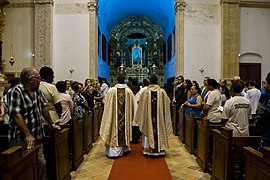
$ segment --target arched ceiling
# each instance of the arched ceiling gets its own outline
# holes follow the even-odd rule
[[[131,16],[133,17],[129,17],[122,21],[112,28],[111,33],[111,34],[114,38],[119,40],[122,38],[126,38],[130,35],[135,34],[141,34],[146,36],[147,37],[152,37],[152,39],[157,39],[163,37],[163,32],[159,25],[158,25],[147,17],[137,16]]]
[[[128,17],[133,16],[145,16],[151,19],[159,25],[162,29],[165,37],[173,31],[175,22],[174,11],[174,6],[175,0],[138,0],[134,1],[128,0],[98,0],[98,21],[101,32],[108,38],[113,27]]]

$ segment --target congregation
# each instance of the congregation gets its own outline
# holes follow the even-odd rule
[[[210,125],[223,126],[232,130],[232,137],[249,136],[261,136],[257,150],[263,151],[264,147],[270,146],[270,124],[267,119],[270,114],[270,72],[262,83],[262,90],[259,84],[252,80],[244,82],[238,75],[230,82],[223,80],[218,81],[209,77],[205,77],[201,88],[198,82],[186,79],[181,75],[175,78],[172,99],[167,95],[172,93],[164,90],[158,83],[158,78],[154,74],[150,76],[149,81],[145,79],[141,84],[135,79],[129,78],[129,82],[126,82],[126,77],[122,74],[118,76],[116,85],[111,88],[105,79],[100,83],[93,79],[87,78],[84,83],[71,80],[66,80],[54,82],[54,72],[52,68],[44,66],[39,70],[32,68],[24,68],[21,73],[20,80],[12,80],[6,89],[1,101],[1,124],[6,124],[10,127],[7,133],[8,141],[8,148],[17,145],[23,146],[23,150],[38,148],[38,179],[46,179],[46,162],[43,151],[44,146],[43,137],[52,135],[51,129],[58,131],[71,126],[72,119],[83,119],[88,112],[94,115],[97,105],[103,108],[103,114],[100,118],[99,134],[105,145],[105,155],[110,158],[118,158],[131,151],[129,143],[138,143],[138,139],[142,139],[142,154],[146,156],[165,156],[165,150],[169,147],[168,136],[173,133],[179,137],[181,133],[180,111],[187,117],[192,114],[194,118],[201,118],[209,121]],[[177,115],[171,113],[172,106],[176,109]],[[252,120],[255,129],[249,128]],[[74,153],[74,149],[70,149],[69,155]],[[174,120],[173,115],[179,116]],[[72,138],[68,137],[70,144]]]

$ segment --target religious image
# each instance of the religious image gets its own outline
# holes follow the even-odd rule
[[[141,49],[139,47],[135,47],[133,51],[133,64],[140,64],[141,58],[142,60],[142,56]]]

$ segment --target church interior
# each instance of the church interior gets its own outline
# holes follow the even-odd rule
[[[10,79],[20,76],[21,70],[25,67],[39,67],[48,66],[54,70],[54,81],[71,80],[83,82],[88,78],[101,82],[104,78],[111,87],[117,84],[117,74],[125,74],[127,82],[129,77],[136,78],[140,84],[152,74],[157,74],[159,84],[167,90],[172,101],[172,91],[175,78],[180,75],[191,80],[195,80],[201,85],[205,76],[218,80],[223,79],[229,81],[239,75],[244,81],[251,79],[257,81],[259,89],[270,68],[270,0],[139,0],[135,1],[113,0],[0,0],[0,93],[2,97],[5,86]],[[169,139],[170,147],[165,158],[172,179],[228,179],[232,176],[227,167],[219,167],[215,170],[212,163],[227,163],[227,161],[215,161],[212,156],[205,160],[204,152],[192,147],[187,150],[185,143],[181,136],[179,127],[174,127],[174,135]],[[59,169],[58,179],[72,179],[76,180],[91,179],[108,179],[115,160],[104,157],[104,144],[98,137],[98,128],[100,124],[95,124],[93,120],[102,118],[98,110],[94,113],[89,127],[93,131],[87,148],[83,144],[77,145],[84,149],[78,152],[78,158],[71,162],[65,161],[69,166],[62,169],[63,163],[57,164]],[[172,120],[174,126],[181,116],[172,108]],[[67,146],[67,133],[64,142],[57,147]],[[200,127],[209,130],[207,124],[202,123]],[[82,128],[83,124],[76,124],[73,128]],[[65,151],[52,150],[56,155]],[[226,169],[226,173],[221,175],[221,169]],[[203,140],[207,141],[207,136],[201,136]],[[231,155],[221,153],[226,157]],[[223,149],[216,147],[219,151]]]

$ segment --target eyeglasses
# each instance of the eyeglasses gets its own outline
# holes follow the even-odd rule
[[[39,76],[35,77],[37,76],[34,76],[29,79],[36,79],[41,80],[41,77]]]

